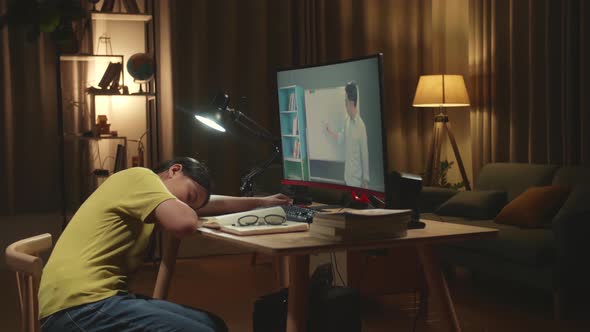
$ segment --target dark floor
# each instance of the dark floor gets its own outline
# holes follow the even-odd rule
[[[270,261],[261,260],[255,265],[251,265],[251,255],[232,255],[234,256],[212,257],[178,262],[169,299],[176,302],[205,309],[218,314],[224,318],[231,331],[251,331],[252,304],[258,296],[272,292],[276,289],[276,282]],[[558,321],[552,319],[551,299],[549,295],[545,295],[522,288],[488,280],[474,281],[471,277],[464,275],[450,280],[449,284],[463,331],[590,331],[590,319],[577,319]],[[416,324],[415,331],[442,331],[440,321],[445,319],[436,308],[436,304],[432,304],[427,318],[415,319],[417,298],[413,292],[365,297],[362,303],[363,331],[367,332],[396,331],[413,331]],[[18,331],[18,314],[14,276],[0,269],[0,281],[3,286],[3,294],[0,300],[0,331]],[[154,267],[146,264],[133,282],[133,288],[137,293],[151,294],[155,277]]]

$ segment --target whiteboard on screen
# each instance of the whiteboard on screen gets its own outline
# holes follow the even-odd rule
[[[338,87],[334,88],[305,90],[305,101],[308,150],[309,159],[328,161],[336,161],[343,162],[344,158],[345,150],[343,145],[338,143],[326,130],[326,123],[335,132],[342,131],[346,114],[345,105],[345,92],[344,87]]]

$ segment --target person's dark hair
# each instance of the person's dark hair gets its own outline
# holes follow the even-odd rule
[[[176,158],[166,161],[161,164],[157,167],[152,170],[157,174],[161,173],[168,170],[172,165],[177,164],[182,165],[182,171],[185,176],[187,176],[198,183],[200,185],[207,191],[207,196],[203,204],[203,206],[207,204],[210,198],[212,186],[211,178],[207,168],[204,164],[193,158],[187,157],[176,157]]]
[[[354,106],[357,106],[358,94],[358,90],[357,83],[354,81],[349,81],[345,87],[345,89],[346,95],[348,100],[352,101],[354,104]]]

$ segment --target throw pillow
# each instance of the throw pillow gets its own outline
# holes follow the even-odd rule
[[[541,187],[533,187],[528,189],[505,206],[495,218],[496,223],[532,228],[546,226],[561,207],[569,192],[569,188],[561,186],[545,186]]]
[[[487,190],[483,191],[465,191],[459,192],[444,203],[435,212],[440,215],[461,217],[477,219],[493,219],[498,213],[507,203],[507,193],[502,191]]]
[[[563,205],[559,210],[553,219],[551,223],[556,223],[565,222],[569,219],[577,215],[590,212],[590,186],[576,185],[568,196]]]

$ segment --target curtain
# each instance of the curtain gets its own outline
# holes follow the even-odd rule
[[[469,57],[472,95],[471,132],[474,173],[488,162],[521,162],[566,165],[579,164],[590,165],[590,98],[587,91],[590,86],[590,55],[588,43],[590,35],[590,27],[587,21],[590,14],[590,3],[582,0],[470,0],[470,42]]]
[[[24,30],[10,26],[0,29],[0,175],[0,215],[11,215],[21,213],[28,213],[58,211],[60,207],[58,139],[57,132],[57,98],[55,60],[53,44],[42,35],[36,42],[27,42]],[[7,0],[0,0],[0,12],[5,13]]]
[[[279,133],[276,99],[275,68],[327,62],[384,52],[384,109],[389,168],[418,173],[423,171],[432,124],[432,113],[413,111],[411,103],[419,75],[435,71],[435,54],[431,53],[433,10],[432,0],[406,1],[313,0],[291,1],[253,0],[188,1],[171,1],[171,14],[172,83],[174,87],[174,150],[176,154],[197,156],[209,165],[216,184],[217,192],[237,195],[240,175],[267,157],[271,151],[263,143],[232,129],[227,136],[212,132],[194,122],[190,112],[207,103],[217,91],[224,90],[230,93],[234,107],[242,95],[248,98],[247,114],[275,134]]]

